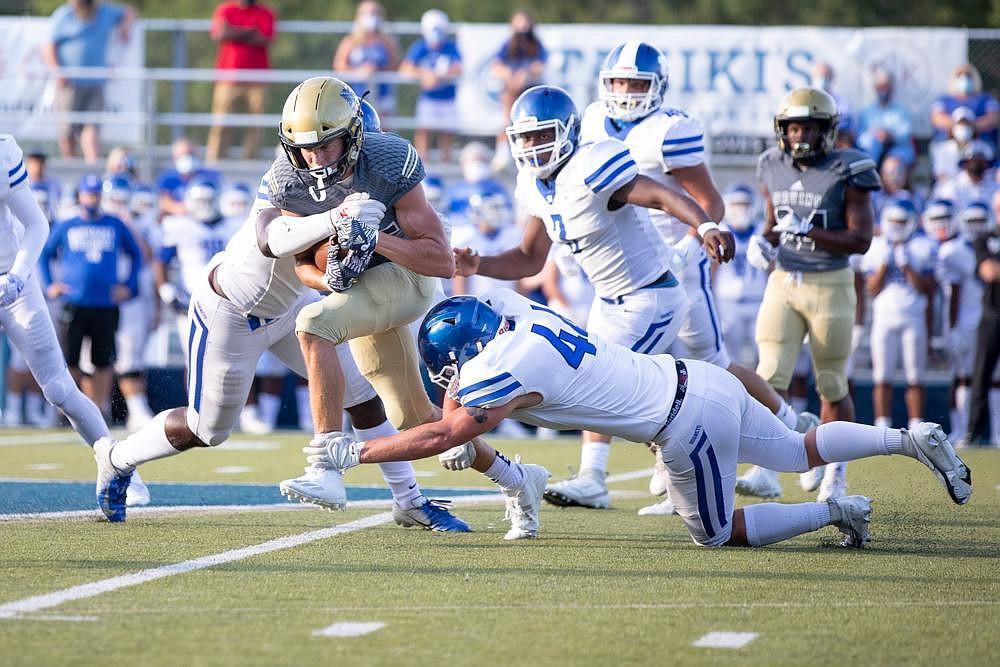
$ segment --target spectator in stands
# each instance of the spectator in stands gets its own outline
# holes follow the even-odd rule
[[[416,106],[416,129],[414,133],[414,146],[426,162],[430,157],[430,132],[436,133],[441,162],[450,163],[454,131],[460,125],[456,103],[457,89],[456,82],[462,71],[462,61],[455,40],[449,36],[450,22],[446,13],[438,9],[430,9],[423,14],[421,20],[422,37],[412,44],[400,67],[400,72],[418,78],[420,85],[420,92]]]
[[[873,391],[875,426],[892,427],[893,376],[901,354],[907,387],[905,396],[910,428],[922,420],[925,398],[924,381],[927,359],[928,324],[925,315],[928,303],[935,290],[936,242],[917,232],[918,214],[907,199],[893,199],[888,202],[880,216],[881,234],[873,239],[871,247],[861,260],[861,267],[867,278],[867,286],[872,298],[871,351],[874,384]]]
[[[62,194],[62,187],[59,180],[47,175],[47,154],[39,152],[34,152],[27,155],[25,159],[25,165],[29,181],[36,193],[36,198],[49,219],[51,224],[57,211]],[[45,204],[41,202],[43,191]]]
[[[473,194],[485,195],[498,194],[509,197],[508,189],[494,175],[490,165],[492,153],[487,145],[474,140],[463,147],[459,156],[459,163],[462,175],[462,181],[452,184],[444,194],[444,213],[455,218],[454,224],[460,224],[464,220],[465,210]]]
[[[814,88],[822,89],[833,97],[836,103],[839,114],[838,132],[835,144],[837,148],[854,148],[856,125],[852,106],[846,97],[833,91],[834,70],[828,62],[820,61],[811,70],[811,83]]]
[[[184,191],[188,183],[197,180],[208,180],[213,182],[217,187],[221,186],[221,174],[216,170],[201,166],[195,146],[191,140],[185,137],[181,137],[174,141],[171,148],[173,167],[163,171],[156,182],[159,192],[159,206],[161,215],[184,215]]]
[[[894,77],[888,70],[879,68],[873,74],[873,83],[877,101],[861,111],[858,124],[858,146],[865,151],[880,165],[887,156],[895,156],[904,162],[908,169],[912,166],[916,158],[912,135],[912,120],[909,110],[903,105],[894,100]]]
[[[967,107],[973,112],[975,135],[991,144],[995,150],[998,144],[998,126],[1000,126],[1000,104],[994,96],[982,90],[982,82],[978,71],[972,64],[964,64],[955,70],[950,81],[949,93],[938,97],[931,106],[930,111],[931,121],[934,128],[933,141],[942,141],[947,139],[952,128],[957,121],[953,113],[958,107]]]
[[[978,278],[982,281],[984,289],[982,314],[978,333],[969,412],[968,435],[965,444],[978,445],[1000,444],[1000,383],[995,381],[997,361],[1000,356],[1000,218],[995,218],[993,230],[975,240],[974,245]],[[996,195],[991,201],[994,210],[1000,209],[1000,195]]]
[[[53,11],[51,18],[51,35],[43,50],[43,57],[47,65],[55,71],[57,111],[63,112],[103,112],[105,108],[104,99],[104,77],[65,76],[57,70],[61,67],[107,67],[107,48],[115,34],[123,42],[128,42],[135,13],[132,7],[102,3],[92,0],[70,0]],[[92,122],[71,122],[61,126],[59,138],[60,149],[63,157],[75,157],[79,148],[87,164],[97,164],[100,152],[98,126]]]
[[[136,162],[134,156],[129,149],[123,146],[115,146],[109,152],[105,164],[105,168],[104,177],[106,180],[116,176],[125,176],[134,182],[138,182],[138,171]]]
[[[253,0],[231,0],[218,5],[214,11],[210,33],[213,40],[219,44],[215,67],[219,70],[265,70],[270,68],[268,49],[275,36],[275,14],[272,9]],[[206,159],[210,164],[227,155],[228,146],[224,116],[242,107],[249,114],[264,114],[267,92],[267,83],[234,79],[223,74],[215,84],[212,103],[212,113],[215,117],[215,123],[210,129],[206,149]],[[244,159],[256,158],[260,141],[260,128],[255,126],[246,128],[243,155]]]
[[[40,256],[40,273],[49,299],[64,298],[64,312],[61,321],[64,351],[70,371],[77,383],[81,383],[80,354],[83,338],[90,338],[91,360],[96,372],[83,389],[97,406],[107,413],[116,353],[115,335],[118,329],[119,305],[137,294],[139,272],[143,264],[141,251],[134,237],[122,221],[103,212],[100,207],[102,181],[97,175],[87,175],[81,181],[78,188],[79,214],[58,225],[49,236]],[[118,275],[118,262],[123,253],[130,259],[130,273],[121,281]],[[50,263],[57,259],[59,280],[54,280]]]
[[[934,196],[951,200],[957,211],[961,211],[969,204],[976,201],[990,202],[998,186],[993,168],[994,152],[990,144],[980,140],[973,140],[965,149],[959,162],[960,172],[953,177],[937,184],[934,190]]]
[[[933,178],[935,182],[943,182],[957,175],[960,171],[959,163],[966,148],[975,136],[975,113],[968,107],[961,106],[954,109],[951,113],[951,123],[947,138],[932,142],[929,147]]]
[[[374,0],[365,0],[358,5],[352,31],[339,44],[333,60],[332,66],[338,77],[343,78],[360,97],[370,89],[372,76],[378,72],[392,72],[397,70],[399,65],[399,50],[395,39],[384,32],[385,14],[383,6]],[[383,121],[395,112],[395,92],[391,83],[378,83],[373,93],[372,103],[382,116]]]
[[[503,116],[502,120],[504,128],[508,123],[512,104],[523,91],[542,82],[542,77],[547,59],[547,51],[536,35],[534,20],[527,11],[518,10],[511,16],[510,23],[512,34],[501,46],[494,58],[491,71],[502,83],[500,98]],[[510,162],[510,152],[505,133],[497,134],[494,166],[498,171]]]

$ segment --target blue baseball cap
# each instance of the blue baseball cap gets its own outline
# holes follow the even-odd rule
[[[78,185],[78,192],[83,193],[94,193],[101,194],[103,184],[101,178],[95,174],[88,174],[81,179]]]

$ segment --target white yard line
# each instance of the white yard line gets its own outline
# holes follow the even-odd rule
[[[606,480],[607,484],[626,481],[652,476],[654,468],[646,468],[638,470],[606,476]]]
[[[713,631],[704,635],[691,644],[696,647],[736,649],[743,648],[758,637],[760,633],[748,632]]]
[[[55,444],[76,443],[84,446],[83,440],[75,432],[64,432],[62,433],[49,433],[17,435],[6,435],[0,436],[0,446],[12,446],[46,444]]]
[[[353,637],[366,635],[385,627],[386,624],[381,622],[338,622],[324,628],[313,631],[312,636],[339,637]]]
[[[385,512],[332,527],[279,538],[263,543],[169,565],[158,567],[73,587],[0,605],[0,619],[15,618],[23,614],[30,614],[56,607],[67,602],[94,597],[105,593],[167,577],[199,570],[309,543],[383,524],[392,520],[392,512]]]

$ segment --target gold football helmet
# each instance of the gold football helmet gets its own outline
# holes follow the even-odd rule
[[[774,118],[774,128],[779,148],[797,160],[806,160],[818,157],[833,149],[839,122],[839,115],[835,101],[829,94],[819,88],[804,87],[793,90],[784,96],[779,104],[777,113]],[[819,140],[814,144],[802,142],[793,144],[787,137],[787,124],[792,121],[804,122],[813,120],[819,124],[821,134]]]
[[[362,147],[364,137],[362,108],[359,98],[347,84],[335,77],[313,77],[296,86],[286,99],[279,127],[279,138],[291,164],[298,170],[308,172],[318,181],[318,189],[322,189],[343,178],[348,169],[356,163]],[[302,156],[301,148],[316,148],[338,137],[344,137],[344,152],[335,164],[311,168]]]

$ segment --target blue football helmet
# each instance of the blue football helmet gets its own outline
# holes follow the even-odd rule
[[[221,219],[219,204],[219,189],[213,181],[205,179],[196,179],[185,188],[183,201],[186,213],[189,217],[197,222],[206,224],[215,222]]]
[[[753,187],[746,182],[738,181],[728,185],[723,194],[723,200],[725,204],[725,224],[735,231],[741,232],[749,229],[753,221],[756,199]]]
[[[488,342],[499,333],[504,324],[503,317],[487,304],[472,296],[462,295],[448,298],[431,308],[420,325],[418,336],[418,346],[421,357],[428,369],[431,380],[436,384],[447,389],[463,364],[480,353]]]
[[[492,191],[488,189],[472,193],[468,198],[465,213],[469,220],[482,230],[488,232],[495,231],[514,221],[513,206],[508,196],[502,192]]]
[[[895,243],[906,242],[913,234],[917,225],[917,214],[912,201],[907,198],[894,197],[885,203],[880,216],[880,223],[881,231],[889,241]]]
[[[104,178],[102,185],[101,205],[103,209],[121,218],[129,218],[131,214],[131,200],[134,189],[134,185],[130,177],[121,174]]]
[[[139,184],[134,190],[130,204],[133,212],[139,216],[145,215],[156,211],[158,207],[158,199],[157,194],[151,186]]]
[[[427,174],[421,183],[424,190],[425,197],[432,207],[436,209],[440,209],[445,189],[445,184],[441,177],[434,174]]]
[[[562,89],[554,86],[535,86],[522,93],[513,104],[511,111],[511,124],[506,130],[513,157],[519,169],[525,169],[537,178],[547,178],[572,155],[580,140],[580,115],[576,105],[568,93]],[[553,141],[525,147],[525,136],[552,129],[554,133]]]
[[[219,197],[219,209],[222,216],[226,218],[244,218],[249,212],[253,203],[253,194],[247,184],[243,182],[238,182],[225,187]]]
[[[638,120],[647,116],[661,107],[668,87],[668,67],[666,59],[660,50],[650,44],[635,40],[631,40],[616,47],[609,53],[599,74],[599,98],[605,104],[607,115],[614,119],[628,122]],[[649,82],[645,92],[614,92],[612,83],[613,79],[629,79]]]
[[[942,242],[951,238],[955,234],[954,211],[954,206],[951,200],[943,198],[935,198],[928,203],[923,212],[921,220],[923,230],[930,237]]]
[[[380,117],[374,106],[365,99],[361,99],[362,122],[363,132],[374,133],[382,133]]]
[[[976,201],[967,205],[962,211],[959,217],[958,225],[960,233],[964,239],[970,242],[974,241],[979,237],[989,232],[992,221],[991,211],[989,205],[984,202]]]

